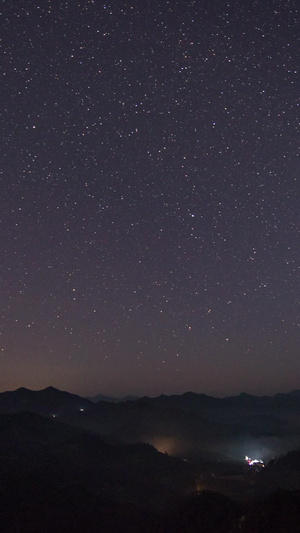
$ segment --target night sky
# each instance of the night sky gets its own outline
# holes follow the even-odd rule
[[[84,395],[106,394],[111,396],[177,394],[190,390],[218,396],[241,393],[270,394],[300,388],[299,197],[299,53],[297,1],[138,0],[126,1],[2,0],[2,63],[1,106],[2,120],[1,181],[1,266],[0,391],[22,387],[37,389],[52,386]]]

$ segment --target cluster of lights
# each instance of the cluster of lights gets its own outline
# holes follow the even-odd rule
[[[253,466],[258,465],[262,467],[264,467],[265,466],[263,461],[262,460],[254,459],[253,460],[249,457],[246,454],[245,459],[249,466]]]

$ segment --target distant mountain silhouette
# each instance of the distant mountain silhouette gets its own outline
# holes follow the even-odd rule
[[[300,392],[296,391],[286,394],[278,394],[272,397],[264,396],[258,397],[243,393],[239,395],[221,399],[191,392],[180,395],[167,396],[163,395],[155,398],[144,397],[129,401],[115,402],[102,400],[96,402],[49,387],[40,391],[32,391],[24,388],[0,394],[0,413],[15,413],[27,411],[49,417],[55,417],[62,421],[93,433],[126,443],[143,442],[152,444],[160,451],[195,460],[195,457],[212,457],[222,459],[227,458],[242,460],[245,455],[258,454],[265,460],[300,446]]]
[[[139,397],[137,396],[129,395],[127,396],[122,398],[122,400],[123,402],[128,401],[134,401],[139,399]]]
[[[90,406],[92,404],[88,400],[76,395],[63,391],[61,391],[51,386],[41,390],[35,391],[24,388],[23,387],[16,390],[0,393],[0,413],[14,413],[26,411],[47,415],[55,414],[59,415]]]
[[[107,396],[99,394],[93,397],[87,397],[86,399],[94,403],[96,403],[100,401],[104,401],[108,402],[117,403],[121,402],[122,400]]]
[[[118,403],[128,401],[133,401],[138,399],[139,397],[130,395],[123,398],[119,399],[112,397],[100,394],[93,397],[87,397],[88,400],[94,402],[92,403],[96,403],[100,401],[104,401],[112,403]]]

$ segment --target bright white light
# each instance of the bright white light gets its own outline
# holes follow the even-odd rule
[[[246,462],[250,465],[248,466],[259,465],[263,467],[265,466],[263,461],[262,460],[254,459],[253,460],[249,457],[246,454],[245,458]]]

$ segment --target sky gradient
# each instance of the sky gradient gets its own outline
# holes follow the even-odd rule
[[[300,388],[299,205],[299,13],[296,1],[249,2],[163,1],[23,1],[2,3],[2,103],[1,210],[1,265],[0,392],[24,386],[37,390],[50,385],[84,395],[103,394],[115,396],[182,393],[189,390],[220,396],[239,393],[270,394]]]

